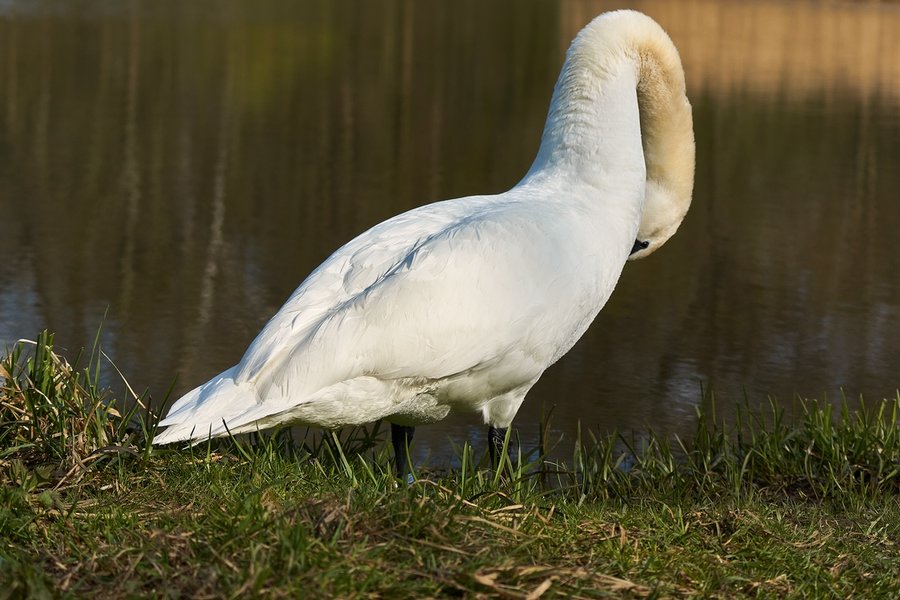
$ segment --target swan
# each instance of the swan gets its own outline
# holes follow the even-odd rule
[[[415,426],[439,421],[451,411],[480,411],[488,430],[492,458],[531,386],[581,337],[610,296],[627,261],[646,257],[664,244],[677,230],[691,203],[695,155],[692,116],[679,55],[670,38],[654,20],[638,11],[622,10],[601,14],[579,32],[569,48],[555,88],[537,156],[523,179],[506,193],[459,198],[421,206],[376,225],[337,250],[302,282],[249,346],[239,363],[184,395],[172,405],[152,443],[199,442],[208,438],[294,424],[332,428],[390,420],[397,471],[402,479],[407,473],[408,448]]]

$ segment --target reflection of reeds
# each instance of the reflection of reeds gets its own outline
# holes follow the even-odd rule
[[[878,96],[895,100],[900,99],[900,11],[896,5],[790,2],[717,2],[709,0],[652,0],[632,2],[628,5],[652,16],[670,33],[684,60],[689,91],[695,93],[707,90],[717,94],[751,90],[767,92],[781,91],[791,98],[825,95],[827,103],[834,93],[851,93],[859,98]],[[560,43],[565,44],[593,16],[605,10],[621,8],[621,4],[605,0],[589,1],[568,0],[562,4]]]
[[[219,114],[218,139],[213,176],[212,213],[209,222],[209,241],[206,251],[206,258],[201,277],[200,296],[196,311],[196,318],[190,321],[185,342],[181,349],[183,357],[182,362],[189,371],[192,367],[200,349],[206,340],[205,334],[213,313],[217,279],[224,247],[224,226],[225,220],[229,155],[230,134],[236,128],[230,119],[234,117],[231,107],[233,93],[232,68],[226,68]]]
[[[143,187],[141,162],[144,156],[139,145],[138,113],[141,67],[141,21],[133,14],[130,20],[128,43],[127,80],[126,84],[122,176],[122,193],[125,207],[124,248],[120,265],[120,277],[121,283],[119,301],[119,307],[125,319],[129,316],[134,292],[136,271],[135,254],[135,232],[138,222]]]
[[[18,60],[18,30],[11,27],[5,45],[5,50],[7,55],[6,72],[6,76],[4,82],[6,89],[6,127],[8,131],[14,131],[14,127],[17,120],[17,109],[18,105],[17,96],[18,70],[17,66]]]

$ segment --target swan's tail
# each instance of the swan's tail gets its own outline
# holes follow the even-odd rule
[[[167,429],[153,438],[153,445],[187,441],[194,444],[211,438],[229,434],[223,424],[259,404],[259,398],[254,384],[250,382],[234,382],[236,368],[233,367],[183,396],[172,406],[167,415],[158,425]]]

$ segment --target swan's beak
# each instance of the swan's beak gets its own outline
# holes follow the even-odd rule
[[[649,241],[635,240],[634,244],[629,255],[633,255],[637,252],[647,248],[649,245]]]

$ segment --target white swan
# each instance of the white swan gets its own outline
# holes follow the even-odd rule
[[[555,88],[538,155],[528,173],[513,189],[499,195],[466,197],[427,205],[382,222],[342,247],[310,274],[256,337],[239,363],[178,399],[160,425],[168,428],[154,438],[154,444],[189,441],[295,423],[331,428],[390,419],[400,472],[406,472],[401,453],[415,425],[440,420],[452,410],[480,411],[490,428],[492,448],[541,374],[573,346],[611,295],[626,260],[647,256],[675,233],[691,202],[695,155],[691,108],[685,94],[684,74],[676,48],[661,27],[645,15],[630,10],[600,14],[573,40]]]

